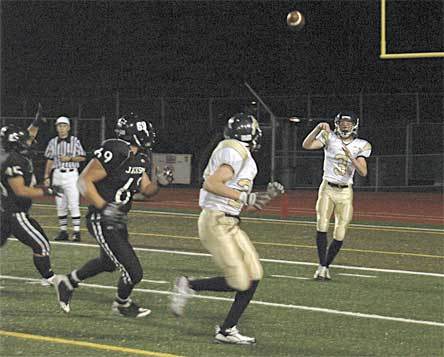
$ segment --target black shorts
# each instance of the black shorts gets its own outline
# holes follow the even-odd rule
[[[107,265],[112,264],[121,271],[124,282],[128,284],[136,284],[142,279],[143,271],[140,262],[135,252],[128,239],[128,231],[126,225],[122,228],[111,227],[102,223],[101,220],[101,214],[96,212],[90,212],[87,216],[87,225],[89,233],[96,239],[101,248],[101,256],[102,262],[104,258],[108,261],[101,263]]]
[[[34,253],[45,256],[50,254],[50,246],[49,241],[45,233],[39,223],[25,212],[9,213],[2,212],[1,217],[0,245],[4,245],[9,237],[12,235],[24,244],[30,247]]]

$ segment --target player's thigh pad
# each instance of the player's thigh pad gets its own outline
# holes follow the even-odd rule
[[[239,229],[237,218],[226,217],[223,212],[204,209],[201,213],[198,221],[199,235],[202,243],[211,254],[217,266],[223,270],[225,278],[229,286],[237,290],[242,291],[247,290],[250,285],[250,279],[248,268],[243,258],[243,253],[234,236]]]
[[[333,235],[334,239],[341,241],[345,238],[346,231],[349,225],[352,220],[353,212],[353,191],[351,187],[343,189],[334,196],[335,204],[335,227]]]
[[[318,194],[318,198],[316,204],[317,226],[317,231],[323,232],[327,232],[328,230],[330,219],[334,209],[334,202],[331,196],[330,186],[328,186],[326,181],[324,180],[321,184],[319,188]]]

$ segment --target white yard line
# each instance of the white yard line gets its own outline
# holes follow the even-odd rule
[[[273,307],[319,312],[353,317],[391,321],[413,324],[416,324],[432,326],[444,327],[444,323],[440,322],[423,320],[418,320],[406,318],[363,313],[316,307],[299,305],[276,303],[268,302],[264,301],[252,300],[251,304]],[[169,291],[138,288],[135,288],[134,291],[164,295],[172,295],[173,293]],[[232,302],[234,299],[212,296],[208,296],[194,295],[193,298],[205,300],[211,300]],[[16,280],[21,281],[36,281],[37,279],[12,276],[4,275],[0,275],[0,279]],[[95,284],[81,283],[82,286],[91,288],[106,289],[110,289],[115,290],[115,286],[111,286]]]
[[[400,274],[415,275],[444,278],[444,274],[403,270],[373,268],[354,266],[335,265],[331,265],[331,267],[347,270],[367,271],[389,273]],[[207,253],[190,252],[184,251],[169,250],[145,248],[134,247],[135,251],[145,252],[169,254],[192,256],[211,257],[211,255]],[[268,263],[272,263],[307,266],[318,266],[318,263],[305,262],[285,260],[261,258],[260,261]],[[51,241],[51,245],[66,245],[71,247],[76,246],[82,247],[97,248],[99,245],[85,243],[65,242]],[[11,238],[8,240],[18,242],[16,238]]]
[[[370,228],[384,230],[400,230],[416,232],[433,232],[440,233],[444,235],[444,229],[427,228],[413,227],[408,227],[385,225],[356,224],[353,223],[348,226],[354,228]],[[314,221],[292,220],[280,219],[265,218],[251,217],[243,217],[242,220],[247,221],[271,222],[284,223],[294,223],[310,225],[314,225],[317,223]],[[167,216],[190,217],[197,218],[200,214],[190,213],[170,212],[166,211],[142,210],[138,210],[132,209],[131,211],[132,213],[153,214],[163,215]],[[55,206],[46,204],[33,204],[37,207],[42,207],[51,208],[55,209]],[[82,209],[86,209],[84,206]]]
[[[155,280],[145,279],[140,280],[143,282],[153,283],[160,284],[169,284],[169,282],[168,281],[160,280]]]
[[[376,278],[376,276],[370,275],[355,274],[343,273],[338,273],[338,275],[349,276],[355,277],[372,278]]]
[[[310,280],[310,278],[304,277],[293,276],[283,275],[275,275],[273,274],[269,276],[279,278],[285,278],[301,280]]]

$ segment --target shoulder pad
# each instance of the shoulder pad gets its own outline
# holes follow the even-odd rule
[[[246,160],[248,157],[248,149],[238,141],[233,139],[228,139],[220,142],[216,148],[215,151],[226,148],[230,148],[235,150],[235,151],[239,153],[243,160]]]

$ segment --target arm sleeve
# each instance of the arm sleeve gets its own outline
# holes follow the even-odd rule
[[[48,144],[45,151],[44,155],[47,159],[52,160],[54,159],[54,139],[51,139],[48,143]]]
[[[103,143],[101,147],[94,151],[94,158],[100,161],[105,170],[108,174],[115,170],[127,159],[129,158],[129,146],[122,141],[112,140],[108,140]]]
[[[242,167],[244,163],[244,161],[240,153],[236,150],[232,148],[223,148],[217,152],[214,159],[217,160],[217,166],[220,166],[224,164],[229,166],[232,167],[235,176],[237,176]]]
[[[368,158],[370,157],[372,151],[372,147],[370,143],[366,142],[365,142],[363,146],[357,156],[357,157],[361,157]]]
[[[327,131],[323,130],[314,138],[319,141],[325,146],[327,146],[330,136],[330,135]]]
[[[86,153],[84,149],[81,144],[80,140],[78,138],[76,141],[76,155],[74,156],[84,156],[85,158],[86,154]]]

